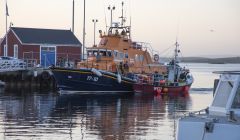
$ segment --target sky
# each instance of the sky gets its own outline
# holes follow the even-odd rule
[[[125,11],[123,15],[127,17],[126,25],[129,25],[131,18],[132,34],[132,39],[135,41],[146,42],[150,43],[154,50],[158,51],[162,57],[168,56],[173,54],[172,49],[177,38],[180,45],[181,52],[183,57],[192,56],[217,57],[240,56],[240,0],[123,0],[125,3],[124,7]],[[71,29],[72,23],[72,0],[7,0],[9,16],[8,19],[8,25],[12,22],[14,27],[44,28],[53,29]],[[106,25],[109,25],[110,21],[110,11],[107,9],[108,5],[117,7],[113,12],[113,21],[118,22],[121,15],[121,0],[86,0],[86,46],[90,48],[93,44],[93,39],[94,27],[92,19],[98,19],[96,26],[96,31],[101,30],[106,31]],[[75,0],[75,35],[82,43],[83,21],[83,0]],[[6,31],[5,18],[5,0],[0,0],[0,38],[4,36]],[[99,41],[98,31],[96,37],[96,42]]]

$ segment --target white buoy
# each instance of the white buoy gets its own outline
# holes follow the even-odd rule
[[[121,83],[121,76],[118,72],[117,77],[118,83]]]
[[[92,68],[91,71],[92,72],[96,75],[100,77],[102,76],[102,73],[96,69],[94,68]]]
[[[37,71],[34,71],[34,77],[37,77],[37,73],[38,75]]]

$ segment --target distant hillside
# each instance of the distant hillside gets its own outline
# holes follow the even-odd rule
[[[212,58],[196,57],[183,57],[185,58],[181,58],[181,62],[192,63],[204,63],[219,64],[234,63],[240,63],[240,57],[235,57],[219,58]],[[163,62],[169,61],[169,58],[161,58],[160,60]]]

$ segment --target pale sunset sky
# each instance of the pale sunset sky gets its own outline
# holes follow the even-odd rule
[[[134,41],[149,42],[153,48],[161,53],[162,52],[174,44],[177,36],[183,56],[200,56],[215,57],[236,56],[240,56],[240,0],[123,0],[125,3],[124,9],[126,10],[124,14],[127,18],[126,24],[129,24],[130,16],[132,20],[132,37]],[[7,0],[9,14],[8,21],[8,25],[12,22],[14,27],[44,28],[55,29],[70,29],[72,25],[72,0]],[[89,47],[93,45],[93,26],[92,19],[98,19],[97,28],[95,29],[105,31],[106,24],[109,25],[110,19],[110,13],[107,9],[108,5],[115,5],[116,8],[113,12],[113,17],[114,21],[121,21],[117,18],[121,16],[121,0],[86,0],[86,46]],[[75,34],[82,43],[83,19],[83,0],[75,0]],[[5,35],[5,0],[0,0],[0,39]],[[97,32],[96,41],[99,41],[98,34]],[[163,57],[168,54],[162,53]]]

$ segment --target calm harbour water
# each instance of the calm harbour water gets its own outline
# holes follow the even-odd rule
[[[219,76],[211,73],[212,71],[219,70],[240,70],[240,64],[186,64],[187,67],[190,68],[195,79],[195,81],[188,97],[165,97],[150,95],[107,95],[59,95],[54,93],[34,92],[32,93],[24,91],[12,92],[0,92],[0,139],[2,140],[6,139],[27,140],[36,139],[42,140],[49,139],[68,140],[76,140],[87,139],[91,140],[102,139],[106,140],[119,139],[119,140],[126,139],[143,139],[151,140],[155,139],[164,140],[174,140],[176,125],[176,120],[179,116],[188,111],[199,110],[208,106],[212,99],[213,80]]]

